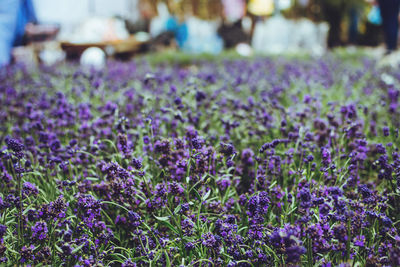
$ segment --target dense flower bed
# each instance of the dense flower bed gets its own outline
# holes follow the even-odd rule
[[[144,61],[125,63],[111,62],[101,71],[83,69],[70,65],[30,71],[22,67],[14,66],[0,71],[0,239],[0,258],[5,265],[98,266],[289,266],[296,265],[341,266],[400,266],[400,161],[398,129],[400,123],[399,94],[400,74],[378,71],[371,60],[363,59],[362,67],[330,57],[316,60],[277,59],[231,60],[220,62],[202,62],[188,65],[162,64],[152,67]]]

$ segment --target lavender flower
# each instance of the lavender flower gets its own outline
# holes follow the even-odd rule
[[[32,239],[35,240],[41,241],[47,238],[47,235],[48,231],[46,222],[38,222],[31,228],[32,234]]]

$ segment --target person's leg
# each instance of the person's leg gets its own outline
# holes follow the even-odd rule
[[[397,42],[399,26],[398,19],[400,4],[400,0],[379,0],[379,4],[381,12],[382,19],[386,45],[388,51],[394,51],[397,47]]]
[[[358,43],[357,42],[358,36],[358,24],[359,16],[358,11],[356,7],[351,7],[350,11],[349,12],[349,22],[348,35],[348,39],[349,43],[354,44]]]
[[[379,4],[380,12],[382,19],[382,26],[384,34],[385,43],[387,50],[388,48],[389,41],[388,28],[388,1],[386,0],[379,0],[378,2]]]
[[[328,43],[328,47],[332,48],[338,46],[342,44],[341,39],[341,22],[343,17],[342,10],[341,6],[332,5],[329,1],[322,0],[321,5],[322,11],[328,24],[329,24]]]
[[[25,32],[25,28],[28,23],[37,23],[37,20],[35,11],[34,6],[32,0],[20,0],[20,4],[18,12],[17,22],[15,32],[14,46],[19,46],[24,45],[24,39],[23,39]]]
[[[0,6],[0,67],[4,65],[9,63],[11,56],[11,52],[15,36],[15,32],[17,23],[17,18],[20,1],[18,0],[3,0]]]
[[[399,23],[398,22],[399,6],[400,0],[389,0],[391,1],[387,1],[392,3],[392,7],[389,9],[388,14],[388,30],[387,28],[388,34],[388,49],[391,51],[396,50],[397,47]]]

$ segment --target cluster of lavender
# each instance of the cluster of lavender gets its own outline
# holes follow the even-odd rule
[[[374,61],[364,59],[362,67],[350,62],[327,57],[319,60],[275,59],[231,60],[220,62],[200,62],[191,65],[163,64],[152,66],[141,60],[127,63],[111,62],[102,70],[79,69],[73,64],[30,71],[21,66],[0,69],[0,263],[6,266],[30,265],[73,266],[321,266],[400,266],[400,159],[398,129],[400,125],[399,91],[400,75],[396,72],[376,70]]]

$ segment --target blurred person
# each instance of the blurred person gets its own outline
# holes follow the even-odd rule
[[[341,37],[342,32],[341,25],[343,19],[346,12],[345,13],[346,0],[319,0],[320,4],[324,18],[329,24],[328,43],[328,47],[334,47],[339,46],[343,44]]]
[[[168,12],[169,10],[169,16],[166,22],[166,31],[172,33],[179,47],[182,48],[187,40],[188,38],[188,27],[186,21],[187,17],[191,12],[185,12],[188,8],[188,6],[185,6],[176,2],[167,2]]]
[[[359,26],[361,14],[362,14],[365,6],[365,3],[361,1],[350,1],[348,11],[349,20],[348,29],[348,42],[351,44],[357,44],[359,41]]]
[[[25,32],[25,28],[28,23],[36,23],[37,21],[32,1],[30,0],[1,0],[0,9],[0,67],[10,63],[11,58],[11,54],[13,46],[18,46],[23,44],[23,37]]]
[[[150,28],[151,20],[155,17],[157,16],[157,12],[156,7],[152,5],[152,3],[146,0],[139,0],[136,7],[139,13],[139,18],[136,18],[136,20],[126,19],[125,20],[126,27],[130,34],[134,34],[138,32],[150,32]]]
[[[354,7],[352,7],[349,12],[349,16],[350,20],[349,19],[348,35],[349,43],[354,44],[357,42],[358,30],[359,13],[357,9]]]
[[[229,49],[234,47],[240,43],[248,43],[250,42],[250,38],[248,34],[243,30],[242,24],[242,20],[238,20],[233,23],[228,23],[224,21],[220,26],[217,31],[218,35],[223,39],[224,43],[224,47]]]
[[[246,10],[246,4],[245,0],[222,0],[224,13],[224,17],[229,21],[232,22],[236,22],[240,20],[245,16]]]
[[[167,21],[166,24],[166,28],[167,32],[169,32],[173,33],[177,43],[180,48],[182,48],[185,42],[187,41],[188,37],[188,27],[185,21],[174,16],[170,16]]]
[[[397,49],[398,34],[399,28],[399,18],[400,0],[378,0],[378,2],[381,14],[386,46],[386,54],[389,54]]]
[[[248,6],[247,4],[248,14],[252,21],[250,33],[250,39],[254,38],[253,37],[254,32],[256,23],[257,23],[262,20],[262,17],[268,16],[273,14],[274,10],[274,0],[248,0]]]
[[[223,8],[223,20],[217,31],[218,35],[223,39],[225,48],[231,48],[235,47],[238,43],[249,43],[250,40],[248,35],[245,32],[242,26],[242,19],[246,14],[246,4],[245,0],[222,0]]]
[[[357,10],[359,6],[361,6],[365,0],[315,0],[315,3],[318,4],[321,9],[322,13],[322,19],[328,22],[329,26],[328,43],[328,47],[333,47],[340,46],[344,44],[343,38],[342,23],[346,16],[350,15],[350,27],[352,27],[348,29],[352,31],[353,36],[357,35],[358,29],[358,23]],[[351,11],[353,8],[356,12],[352,13]]]

